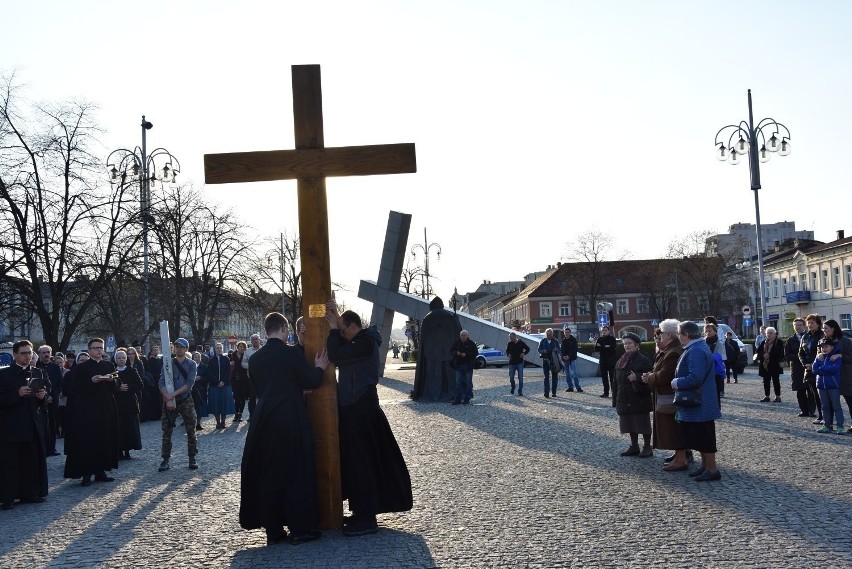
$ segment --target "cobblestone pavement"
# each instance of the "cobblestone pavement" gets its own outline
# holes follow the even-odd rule
[[[242,531],[237,522],[240,459],[247,426],[231,426],[224,432],[203,431],[199,439],[201,469],[189,472],[177,434],[170,472],[158,473],[160,423],[143,423],[144,449],[113,473],[117,482],[81,487],[78,481],[61,479],[64,457],[49,458],[50,494],[46,503],[0,512],[0,567],[135,567],[302,567],[685,567],[755,567],[852,566],[852,486],[850,482],[852,436],[818,435],[809,420],[798,418],[794,394],[786,388],[783,403],[759,403],[763,384],[752,371],[727,388],[722,418],[717,424],[722,482],[696,483],[684,473],[662,473],[663,450],[650,459],[619,457],[628,442],[620,433],[610,400],[598,397],[602,391],[599,378],[583,378],[584,394],[566,393],[563,377],[557,399],[543,399],[542,370],[528,367],[524,397],[509,396],[505,368],[476,371],[473,405],[414,403],[408,399],[414,372],[407,366],[390,364],[380,387],[381,400],[411,471],[416,505],[411,512],[379,516],[381,531],[375,535],[348,539],[336,531],[326,531],[321,540],[296,547],[284,544],[266,548],[263,531]]]

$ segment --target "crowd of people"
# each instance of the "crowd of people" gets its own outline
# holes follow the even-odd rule
[[[715,318],[706,317],[703,327],[691,321],[664,320],[655,331],[655,356],[653,362],[640,352],[641,337],[631,331],[621,336],[624,353],[619,359],[616,351],[617,341],[608,326],[603,327],[594,347],[599,356],[599,372],[603,385],[602,398],[611,398],[618,417],[620,433],[630,435],[630,444],[621,456],[652,457],[654,449],[672,450],[662,469],[667,472],[687,471],[694,460],[693,450],[701,454],[701,464],[689,473],[697,482],[722,479],[715,460],[716,449],[715,420],[720,417],[726,384],[739,383],[737,365],[740,349],[729,330],[720,339]],[[852,419],[846,424],[845,419],[852,416],[852,339],[843,335],[841,327],[834,319],[823,322],[819,315],[812,314],[794,321],[795,333],[783,341],[774,327],[762,327],[755,343],[754,359],[766,394],[760,402],[781,402],[781,377],[786,367],[790,368],[791,389],[795,392],[800,410],[798,417],[813,417],[819,433],[852,433]],[[582,392],[576,370],[578,346],[571,329],[565,327],[562,343],[557,340],[553,329],[548,328],[537,346],[544,377],[544,398],[556,397],[560,371],[565,371],[567,392]],[[530,351],[529,346],[512,331],[505,349],[508,360],[510,394],[523,395],[525,357]],[[461,393],[466,404],[472,396],[469,357],[461,348],[471,342],[465,330],[452,349],[456,374],[456,404]],[[845,399],[848,414],[841,407],[841,398]]]
[[[330,327],[326,347],[316,355],[313,367],[305,361],[304,320],[296,321],[294,345],[289,344],[290,324],[282,314],[272,313],[265,318],[266,345],[258,333],[226,355],[222,344],[191,350],[186,338],[178,338],[171,344],[172,358],[165,362],[156,345],[144,360],[139,347],[119,348],[108,357],[103,338],[90,338],[86,350],[67,358],[43,344],[36,353],[27,339],[13,344],[13,364],[0,370],[0,508],[8,511],[20,503],[42,503],[48,494],[47,458],[56,455],[56,438],[64,439],[64,477],[80,479],[82,486],[115,481],[110,473],[143,446],[139,422],[160,419],[162,430],[160,473],[171,469],[172,437],[179,416],[186,434],[189,470],[199,469],[197,431],[204,429],[203,417],[214,416],[217,429],[225,429],[227,416],[233,415],[233,424],[241,423],[247,406],[249,427],[241,466],[240,524],[246,529],[265,528],[268,545],[287,541],[296,545],[319,538],[319,517],[311,424],[308,420],[307,397],[323,383],[324,371],[332,362],[338,366],[341,380],[338,388],[341,482],[352,515],[344,519],[343,534],[352,537],[378,532],[377,514],[410,510],[413,504],[410,476],[387,419],[379,405],[377,392],[380,337],[376,327],[364,328],[358,315],[350,311],[339,314],[335,301],[329,301],[326,319]]]
[[[216,429],[225,429],[229,414],[234,424],[241,423],[247,406],[249,426],[242,463],[240,523],[246,529],[264,528],[269,545],[286,541],[297,544],[319,538],[315,462],[306,399],[323,384],[324,372],[332,362],[340,369],[337,389],[342,489],[352,515],[344,521],[344,535],[365,535],[378,531],[377,514],[410,510],[413,503],[410,478],[405,462],[377,398],[378,363],[381,338],[376,327],[365,328],[355,312],[339,313],[335,302],[328,302],[326,319],[330,328],[325,350],[317,353],[312,366],[305,360],[304,321],[295,322],[295,343],[289,344],[290,324],[282,314],[270,313],[265,320],[266,345],[258,333],[226,354],[222,343],[190,350],[189,341],[179,337],[171,346],[173,358],[165,362],[156,345],[144,359],[139,347],[120,348],[108,357],[103,339],[92,338],[80,354],[53,354],[52,347],[21,340],[13,345],[13,365],[0,370],[0,508],[8,511],[20,503],[41,503],[48,494],[46,459],[57,455],[56,439],[64,439],[64,477],[80,479],[82,486],[115,480],[109,473],[143,446],[139,423],[157,418],[162,424],[160,471],[170,470],[173,432],[179,415],[187,437],[188,469],[198,469],[196,432],[204,429],[203,418],[213,415]],[[654,333],[655,353],[653,361],[640,352],[641,337],[629,332],[622,336],[623,355],[617,356],[615,339],[607,326],[596,342],[604,397],[612,397],[620,432],[629,436],[629,446],[620,456],[646,458],[656,449],[673,451],[662,468],[665,472],[687,471],[697,482],[721,480],[716,458],[715,420],[719,418],[726,384],[739,382],[736,370],[737,349],[730,333],[720,340],[715,320],[708,316],[703,327],[691,321],[663,320]],[[795,333],[784,341],[773,327],[761,328],[754,355],[764,387],[764,402],[781,402],[781,377],[788,366],[792,390],[796,393],[800,417],[813,417],[819,433],[845,433],[847,416],[852,416],[852,340],[844,336],[838,322],[812,314],[794,321]],[[579,345],[569,328],[560,343],[549,328],[537,348],[544,374],[544,398],[556,397],[560,371],[566,371],[567,392],[583,392],[576,369]],[[450,349],[450,364],[455,372],[454,404],[468,404],[473,397],[472,377],[478,350],[464,329]],[[511,394],[524,395],[524,359],[532,350],[512,331],[506,347]],[[702,461],[690,471],[696,452]]]

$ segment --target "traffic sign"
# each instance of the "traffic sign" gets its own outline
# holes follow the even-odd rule
[[[742,314],[745,316],[747,316],[751,314],[751,310],[750,306],[746,305],[745,304],[742,308]]]
[[[116,348],[116,344],[115,337],[111,335],[107,337],[106,346],[106,351],[110,353],[114,352]]]
[[[607,313],[603,312],[602,312],[598,314],[599,318],[599,324],[601,327],[606,326],[608,326],[609,322],[609,318]]]
[[[752,321],[751,318],[746,317],[743,321],[743,325],[746,327],[750,327],[752,325]]]

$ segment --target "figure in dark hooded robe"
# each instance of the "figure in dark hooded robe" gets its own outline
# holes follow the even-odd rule
[[[430,303],[430,312],[423,318],[420,336],[420,348],[416,367],[414,388],[411,394],[411,399],[438,402],[446,402],[454,399],[455,373],[450,366],[453,356],[451,348],[458,338],[462,328],[456,315],[445,308],[441,298],[436,296]]]

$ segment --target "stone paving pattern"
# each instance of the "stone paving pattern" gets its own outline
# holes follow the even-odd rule
[[[144,449],[113,473],[117,482],[81,487],[78,480],[61,479],[64,457],[49,457],[50,496],[43,505],[23,505],[0,513],[0,568],[177,567],[300,567],[664,567],[852,567],[852,486],[850,482],[851,435],[818,435],[809,420],[798,418],[794,394],[786,387],[781,404],[761,403],[762,383],[750,369],[738,384],[729,385],[717,429],[722,482],[696,483],[684,473],[662,473],[663,450],[650,459],[621,458],[628,436],[619,434],[611,400],[598,397],[602,390],[599,378],[583,378],[584,394],[566,393],[563,377],[557,399],[543,399],[541,369],[528,367],[524,397],[509,396],[505,368],[476,371],[474,404],[467,406],[411,402],[408,397],[413,382],[414,368],[390,362],[380,386],[380,398],[411,471],[415,501],[412,512],[379,516],[380,533],[351,539],[336,531],[325,531],[322,540],[298,546],[282,544],[266,548],[263,531],[245,531],[238,526],[239,466],[247,425],[231,426],[224,432],[210,431],[211,418],[199,438],[199,471],[188,471],[183,442],[176,433],[171,472],[158,473],[160,423],[142,424]]]

